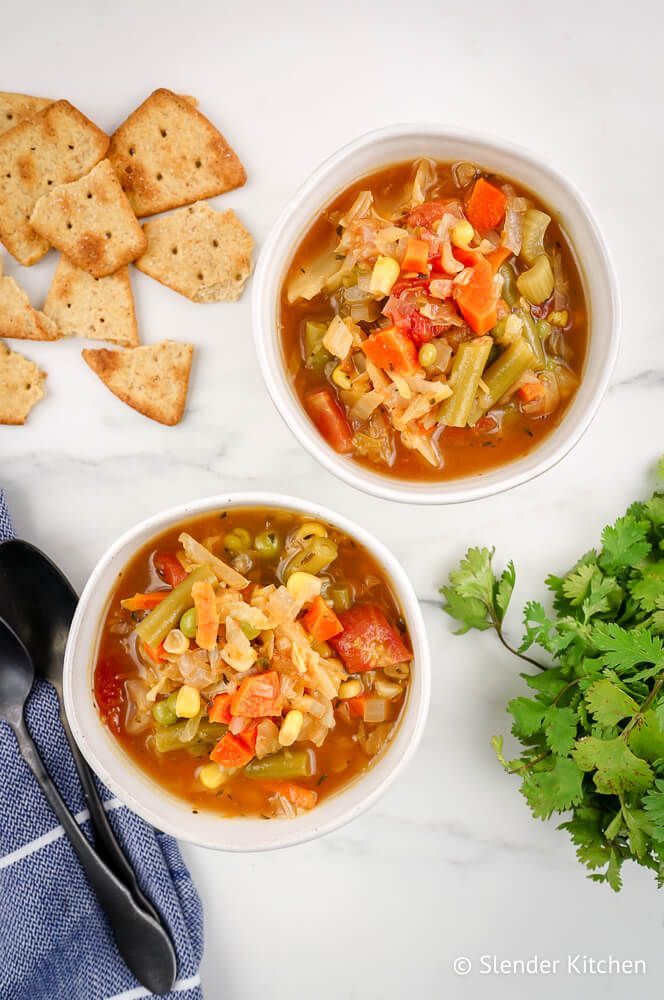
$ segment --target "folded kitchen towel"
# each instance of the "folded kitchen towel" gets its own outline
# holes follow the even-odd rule
[[[136,981],[119,955],[108,924],[74,852],[20,753],[8,725],[0,723],[0,964],[0,999],[7,1000],[132,1000],[153,995]],[[199,1000],[202,996],[198,971],[203,949],[203,918],[200,900],[174,840],[152,828],[111,795],[107,789],[99,786],[111,823],[136,872],[141,888],[166,920],[178,954],[178,979],[168,1000]],[[87,836],[92,836],[84,799],[64,733],[59,723],[57,698],[51,685],[37,679],[26,709],[27,724],[55,783]],[[3,494],[0,489],[0,542],[12,536],[12,526]]]

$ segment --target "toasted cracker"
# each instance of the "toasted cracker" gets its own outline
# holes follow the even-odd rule
[[[108,277],[96,278],[74,265],[65,257],[61,255],[44,307],[44,314],[56,323],[62,335],[73,336],[105,341],[128,347],[137,346],[139,342],[133,296],[127,265]]]
[[[8,92],[0,92],[0,135],[15,127],[36,114],[42,111],[53,102],[49,99]]]
[[[21,425],[25,423],[31,409],[45,394],[44,386],[47,375],[36,364],[18,353],[11,351],[7,345],[0,343],[0,424],[11,425]]]
[[[183,98],[163,88],[154,92],[113,134],[108,155],[138,217],[148,216],[217,195],[246,183],[246,173],[239,159],[218,130],[195,107],[189,98]]]
[[[0,239],[15,258],[25,265],[33,264],[42,258],[48,250],[48,242],[33,230],[29,220],[37,199],[57,185],[70,182],[87,173],[105,154],[109,140],[107,136],[67,101],[57,101],[38,114],[0,136]]]
[[[216,212],[205,203],[198,203],[144,224],[143,228],[147,239],[147,250],[135,263],[137,268],[195,302],[234,301],[239,298],[251,271],[253,239],[232,211]]]
[[[123,351],[83,349],[82,356],[89,366],[118,398],[149,418],[167,425],[177,424],[181,419],[185,406],[194,346],[167,340],[154,345],[146,345]]]
[[[146,239],[109,160],[105,158],[93,168],[91,172],[79,180],[53,188],[48,194],[41,197],[36,204],[30,219],[32,227],[51,244],[60,250],[77,266],[100,278],[113,273],[143,252],[146,246]]]
[[[2,275],[2,261],[0,258],[0,338],[24,339],[46,341],[58,339],[60,334],[55,323],[45,315],[32,307],[26,293],[12,277]]]

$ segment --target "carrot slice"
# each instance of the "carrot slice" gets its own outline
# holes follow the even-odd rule
[[[455,293],[456,303],[462,315],[473,331],[479,335],[483,335],[493,328],[497,321],[497,305],[495,292],[493,284],[493,274],[490,263],[483,259],[479,259],[473,269],[471,277],[467,284],[458,286]]]
[[[317,642],[324,642],[343,631],[343,627],[335,613],[326,603],[322,597],[318,595],[302,619],[302,623]]]
[[[362,349],[366,355],[377,367],[390,370],[403,375],[413,374],[420,370],[416,348],[412,340],[400,332],[396,327],[393,326],[372,334],[363,342]]]
[[[227,693],[223,693],[216,696],[209,707],[208,716],[210,722],[229,724],[232,718],[230,709],[231,695]]]
[[[419,274],[428,274],[428,260],[429,246],[426,241],[411,237],[408,239],[404,256],[401,265],[401,272],[411,272]]]
[[[356,717],[363,718],[365,705],[368,697],[366,693],[347,700],[347,702],[351,715]]]
[[[275,716],[280,714],[280,683],[278,674],[275,670],[248,677],[241,682],[237,692],[231,697],[230,710],[232,715],[254,718]]]
[[[486,255],[486,260],[490,263],[493,273],[495,274],[506,260],[513,254],[507,247],[501,245]]]
[[[158,605],[170,591],[165,590],[163,591],[157,591],[149,593],[136,593],[133,597],[125,599],[121,601],[121,606],[124,610],[133,611],[150,610]]]
[[[503,192],[482,178],[479,178],[475,184],[466,208],[466,215],[476,230],[486,230],[495,229],[503,220],[505,213],[507,199]]]
[[[545,391],[544,386],[538,381],[524,383],[517,391],[517,394],[522,401],[529,402],[543,398]]]
[[[245,766],[254,756],[253,750],[248,747],[247,743],[234,734],[227,732],[218,742],[210,754],[210,759],[224,767],[231,768],[237,768]]]
[[[299,808],[308,809],[313,808],[316,804],[318,797],[317,793],[313,790],[305,788],[297,784],[283,780],[284,781],[273,781],[263,782],[263,787],[268,791],[280,794],[286,798],[294,805]]]
[[[216,646],[219,623],[219,617],[214,590],[210,582],[195,582],[192,587],[191,593],[197,617],[196,642],[201,649],[211,650]]]

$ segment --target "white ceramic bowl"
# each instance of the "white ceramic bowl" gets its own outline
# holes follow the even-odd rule
[[[262,250],[253,283],[253,326],[259,363],[273,403],[302,445],[331,472],[352,486],[384,499],[409,503],[438,504],[462,502],[492,495],[526,482],[554,466],[577,443],[593,419],[609,383],[618,352],[620,333],[620,301],[614,269],[604,240],[588,206],[573,184],[538,156],[504,140],[451,127],[403,123],[363,135],[331,156],[315,171],[281,213]],[[560,425],[540,445],[522,459],[483,474],[444,482],[415,482],[381,475],[336,453],[319,434],[302,407],[286,373],[278,329],[280,289],[297,245],[312,223],[337,194],[359,178],[381,167],[424,155],[446,161],[469,160],[527,186],[555,211],[575,250],[590,311],[590,338],[582,382]]]
[[[122,802],[156,827],[179,838],[206,847],[231,851],[257,851],[286,847],[324,835],[360,815],[384,793],[412,757],[420,741],[428,710],[430,691],[430,659],[424,623],[413,587],[398,561],[381,543],[359,526],[322,506],[284,495],[252,492],[221,495],[183,504],[144,520],[120,537],[100,559],[84,589],[70,631],[65,655],[64,690],[66,713],[78,746],[95,772]],[[369,551],[385,571],[406,622],[413,645],[414,659],[409,690],[401,722],[390,745],[376,763],[365,773],[305,815],[289,820],[226,818],[202,810],[193,815],[190,804],[158,785],[127,756],[120,745],[100,720],[92,698],[93,672],[101,627],[117,577],[140,547],[169,527],[199,514],[238,507],[275,507],[298,512],[326,521],[355,539]]]

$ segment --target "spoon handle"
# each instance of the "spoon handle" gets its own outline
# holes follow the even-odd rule
[[[82,786],[98,845],[103,852],[104,858],[120,880],[128,887],[137,903],[159,923],[162,924],[161,918],[140,888],[133,868],[120,845],[112,828],[95,784],[92,773],[81,753],[74,739],[63,710],[60,712],[60,718]]]
[[[50,777],[21,715],[11,722],[22,756],[32,771],[44,794],[64,829],[110,923],[120,955],[139,982],[154,993],[164,993],[172,988],[176,974],[176,957],[170,939],[163,928],[151,915],[140,908],[125,885],[121,883],[96,852],[79,827]]]

